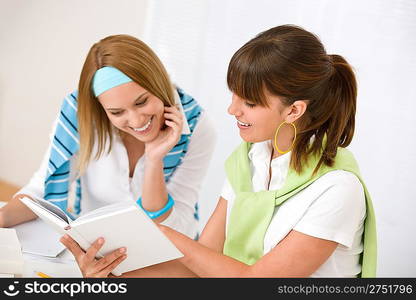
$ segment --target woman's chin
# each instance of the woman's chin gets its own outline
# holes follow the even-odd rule
[[[151,133],[153,134],[143,135],[134,134],[134,137],[138,140],[144,143],[148,143],[154,140],[157,136],[157,134],[155,134]]]
[[[263,142],[271,139],[269,138],[264,138],[254,137],[247,135],[241,134],[240,132],[240,137],[242,138],[244,142],[252,143],[256,143]]]

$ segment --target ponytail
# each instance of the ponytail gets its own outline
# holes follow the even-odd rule
[[[332,67],[332,71],[326,83],[326,91],[321,95],[325,98],[318,102],[324,107],[320,111],[327,113],[326,121],[315,131],[315,139],[310,152],[318,153],[322,151],[320,160],[314,172],[318,170],[322,163],[328,166],[332,166],[336,155],[338,147],[347,147],[351,142],[354,134],[355,126],[356,101],[357,95],[357,85],[355,76],[352,68],[342,56],[333,54],[328,56]]]
[[[355,126],[356,101],[357,95],[357,84],[355,76],[351,66],[348,63],[342,56],[333,54],[334,55],[329,55],[332,60],[334,70],[333,74],[330,78],[328,85],[329,91],[329,97],[333,99],[338,105],[339,109],[335,110],[332,120],[336,125],[332,128],[335,132],[328,132],[328,140],[330,135],[339,147],[347,147],[352,140],[354,132]]]

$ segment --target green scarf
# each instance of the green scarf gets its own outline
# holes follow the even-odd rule
[[[319,156],[310,156],[308,164],[303,166],[303,170],[300,175],[290,167],[283,187],[276,191],[267,191],[253,192],[248,155],[251,144],[244,142],[229,156],[225,163],[227,177],[236,195],[235,201],[231,211],[223,253],[247,264],[252,265],[263,256],[263,244],[266,231],[271,221],[275,207],[279,205],[300,191],[307,187],[324,174],[334,170],[344,170],[356,174],[364,188],[366,201],[366,210],[367,214],[364,226],[364,248],[361,258],[362,269],[360,277],[376,277],[377,249],[375,215],[370,196],[360,174],[358,166],[351,152],[344,148],[338,148],[334,164],[331,168],[322,164],[316,175],[311,176],[319,161]]]

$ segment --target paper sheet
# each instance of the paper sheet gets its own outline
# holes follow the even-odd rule
[[[64,245],[59,242],[61,235],[59,234],[42,221],[42,220],[38,218],[32,221],[14,226],[19,240],[22,247],[22,252],[27,253],[39,255],[49,257],[57,257],[62,251],[66,249]]]

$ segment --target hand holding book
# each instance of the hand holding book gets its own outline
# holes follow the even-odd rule
[[[98,251],[99,251],[105,242],[103,238],[97,239],[86,252],[68,235],[64,235],[60,241],[71,251],[75,258],[82,273],[83,277],[94,277],[101,278],[108,277],[119,264],[127,258],[126,252],[126,248],[122,247],[113,251],[102,258],[96,259]]]

